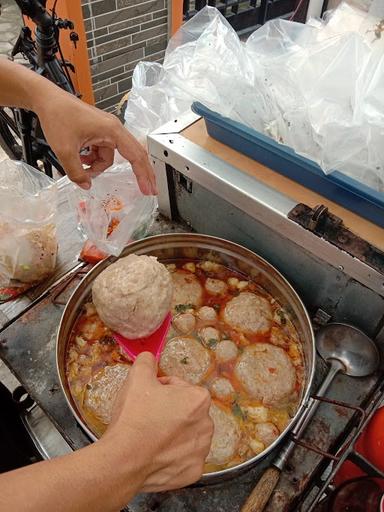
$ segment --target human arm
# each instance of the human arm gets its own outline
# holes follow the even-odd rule
[[[116,401],[112,421],[105,435],[93,445],[61,458],[32,465],[0,476],[0,510],[16,510],[20,512],[40,512],[45,509],[57,512],[72,512],[88,510],[99,512],[117,511],[129,502],[137,492],[156,492],[178,488],[196,481],[202,473],[204,461],[208,453],[213,429],[208,413],[210,403],[209,392],[205,389],[190,385],[176,378],[156,378],[156,364],[152,355],[147,353],[139,356],[131,369],[127,380]]]
[[[123,126],[116,117],[89,105],[58,87],[47,79],[20,65],[0,57],[0,105],[21,108],[33,111],[38,116],[47,141],[58,158],[70,179],[84,188],[89,188],[91,184],[91,173],[99,174],[113,163],[115,149],[130,162],[142,192],[146,194],[156,194],[156,186],[154,174],[145,150],[133,136]],[[86,147],[91,148],[91,154],[81,160],[80,151]],[[91,166],[87,172],[82,166],[82,162]]]

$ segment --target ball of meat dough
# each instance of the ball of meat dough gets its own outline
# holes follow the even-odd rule
[[[198,319],[202,322],[207,323],[215,323],[217,320],[217,314],[214,308],[212,307],[207,306],[203,306],[198,310],[197,315]]]
[[[181,305],[190,305],[194,307],[198,307],[201,306],[203,299],[203,289],[196,275],[182,270],[178,270],[171,274],[173,285],[173,296],[172,305],[173,309]]]
[[[212,402],[209,413],[214,423],[214,431],[209,454],[207,457],[206,462],[211,464],[220,465],[228,463],[236,455],[238,446],[240,439],[240,431],[239,426],[233,414],[221,408]]]
[[[165,266],[158,262],[156,258],[151,256],[139,256],[132,254],[112,264],[97,276],[94,282],[92,291],[93,302],[102,321],[113,330],[128,338],[134,339],[148,336],[160,326],[171,307],[173,290],[171,277]]]
[[[235,343],[231,340],[225,339],[220,342],[216,345],[215,354],[216,360],[223,363],[234,359],[238,356],[238,349]]]
[[[296,374],[295,369],[288,355],[282,348],[266,343],[256,343],[245,348],[239,357],[235,367],[235,375],[243,387],[252,398],[259,400],[266,404],[270,404],[275,403],[289,396],[294,390],[296,382]]]
[[[234,388],[229,380],[223,377],[219,377],[212,382],[210,386],[210,390],[212,395],[220,400],[229,400],[234,398],[235,392]]]
[[[254,433],[258,440],[262,442],[266,446],[268,446],[274,442],[280,434],[278,429],[273,423],[269,422],[259,423],[254,426]]]
[[[205,285],[206,290],[209,294],[214,295],[224,295],[226,292],[228,288],[227,284],[223,281],[218,279],[208,278],[207,279]]]
[[[167,342],[161,356],[159,365],[162,372],[166,375],[179,377],[192,384],[199,384],[203,379],[207,373],[211,365],[211,358],[208,350],[204,347],[194,337],[185,336],[183,337],[175,337]]]
[[[245,333],[254,334],[263,334],[269,331],[271,327],[272,317],[272,309],[270,304],[267,299],[250,292],[243,292],[229,301],[226,305],[224,311],[224,321],[232,327]]]
[[[191,332],[195,329],[196,321],[196,320],[195,316],[191,313],[183,313],[181,314],[176,316],[173,320],[173,324],[177,330],[178,331],[182,334],[187,334]]]
[[[86,388],[84,400],[84,405],[89,411],[93,413],[96,418],[106,425],[110,423],[115,399],[129,373],[130,365],[126,364],[118,364],[111,366],[107,366],[101,370],[91,378]]]

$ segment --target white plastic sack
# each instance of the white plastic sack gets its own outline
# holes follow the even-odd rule
[[[0,162],[0,282],[2,286],[12,285],[16,286],[17,282],[34,284],[45,279],[51,275],[55,269],[57,252],[56,224],[57,202],[57,188],[55,182],[41,172],[24,163],[10,160]]]
[[[292,148],[298,153],[317,162],[326,174],[337,169],[378,190],[384,190],[383,152],[380,137],[384,129],[384,35],[380,30],[380,21],[384,16],[384,1],[373,0],[369,13],[342,2],[335,11],[327,14],[324,20],[311,20],[305,25],[279,19],[270,21],[252,34],[244,45],[220,12],[211,7],[206,7],[185,24],[169,42],[163,65],[141,62],[135,69],[132,89],[125,114],[126,125],[143,143],[148,133],[177,117],[189,108],[193,101],[199,101],[218,113],[245,124]]]
[[[131,241],[145,236],[152,222],[157,203],[155,196],[146,196],[141,193],[131,166],[127,162],[120,164],[114,165],[92,180],[92,188],[87,191],[74,185],[69,193],[70,204],[77,209],[80,228],[85,238],[106,254],[119,256],[124,247]]]

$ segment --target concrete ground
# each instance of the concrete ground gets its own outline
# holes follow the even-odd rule
[[[0,22],[0,55],[9,57],[22,25],[22,18],[18,5],[12,0],[1,0],[0,3],[1,7]]]

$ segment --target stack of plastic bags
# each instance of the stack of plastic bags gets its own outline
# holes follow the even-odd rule
[[[344,3],[322,20],[311,20],[305,25],[279,19],[270,21],[256,31],[243,43],[219,11],[211,7],[206,7],[184,25],[170,41],[163,64],[140,62],[134,71],[133,86],[125,115],[126,127],[144,142],[147,134],[189,109],[192,101],[199,101],[218,113],[245,124],[292,148],[298,153],[317,162],[326,174],[336,169],[380,191],[384,191],[384,0],[373,0],[369,13]]]

